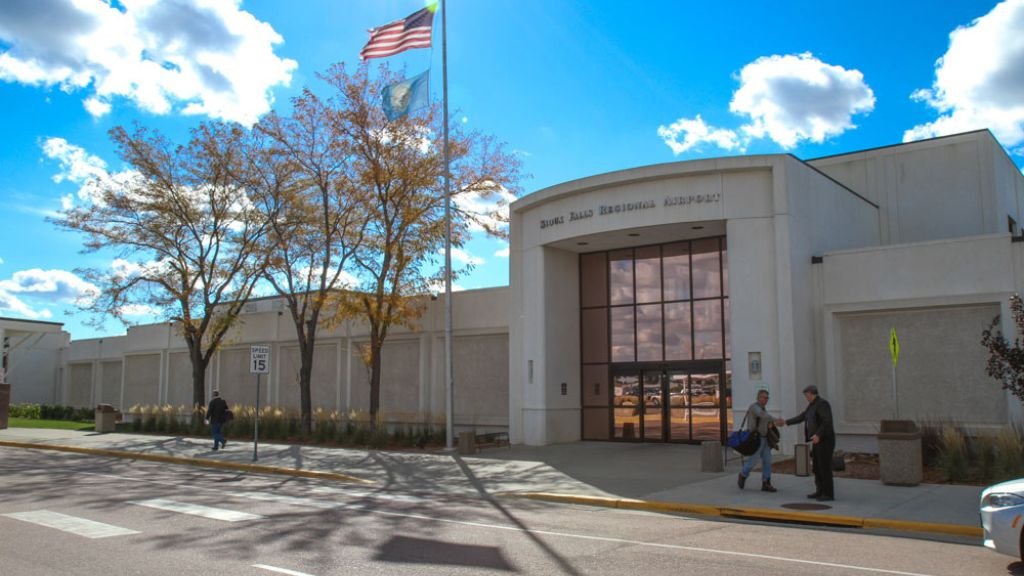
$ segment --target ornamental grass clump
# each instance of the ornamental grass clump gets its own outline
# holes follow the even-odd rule
[[[1021,435],[1018,429],[1004,426],[994,438],[994,458],[992,474],[993,480],[1000,481],[1017,478],[1024,474],[1024,453],[1022,449]]]
[[[949,482],[961,482],[966,479],[968,471],[968,454],[966,442],[960,429],[955,426],[945,426],[942,430],[939,442],[940,446],[937,461],[938,467],[943,470]]]

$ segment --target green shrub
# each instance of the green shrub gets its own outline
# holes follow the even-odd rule
[[[943,427],[940,439],[940,448],[937,463],[938,467],[945,472],[949,482],[960,482],[966,479],[968,470],[968,456],[966,443],[960,429],[955,426],[950,425]]]
[[[37,404],[12,404],[9,408],[9,416],[15,418],[42,419],[41,414],[41,407]]]
[[[360,426],[355,429],[351,437],[352,443],[358,446],[364,446],[369,444],[371,435],[370,429]]]

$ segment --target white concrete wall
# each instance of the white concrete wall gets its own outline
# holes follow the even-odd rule
[[[11,403],[45,403],[52,404],[61,402],[63,376],[61,368],[62,351],[67,345],[69,337],[66,332],[54,332],[18,335],[14,333],[7,332],[11,345],[9,353],[6,380],[11,386]]]
[[[807,161],[880,206],[881,242],[888,244],[905,243],[988,234],[1006,231],[1006,213],[1018,213],[1012,194],[1004,183],[997,185],[996,177],[1003,169],[993,170],[997,156],[1005,154],[988,130],[967,133]]]
[[[820,340],[819,299],[815,290],[815,276],[812,271],[812,258],[836,249],[879,245],[879,209],[866,199],[817,171],[790,157],[780,173],[780,189],[785,190],[785,195],[776,195],[776,214],[786,213],[785,217],[777,215],[775,224],[777,252],[776,269],[790,272],[779,277],[778,299],[779,338],[782,343],[779,362],[782,366],[781,381],[785,383],[780,401],[785,417],[793,416],[804,408],[806,403],[801,392],[806,385],[816,384],[827,399],[831,392],[820,379],[822,374],[817,344]],[[798,435],[787,434],[783,443],[803,441]]]
[[[903,350],[897,375],[903,417],[936,420],[955,420],[964,425],[990,426],[1020,418],[1020,404],[984,374],[985,350],[980,346],[981,332],[996,314],[1000,314],[1003,333],[1013,335],[1014,328],[1007,304],[1009,296],[1024,289],[1024,245],[1012,242],[1007,233],[975,237],[827,253],[822,264],[824,356],[828,385],[833,397],[839,433],[861,438],[859,446],[871,450],[879,419],[894,416],[897,403],[892,391],[888,347],[888,329],[896,328]],[[865,386],[876,391],[865,397]],[[868,408],[876,418],[864,418]],[[878,403],[864,407],[871,397]]]

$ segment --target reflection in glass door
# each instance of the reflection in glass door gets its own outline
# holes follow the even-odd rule
[[[636,372],[618,373],[613,376],[613,400],[612,404],[613,418],[613,438],[619,440],[639,440],[640,420],[640,389],[639,385],[640,373]]]
[[[664,423],[663,408],[662,371],[658,370],[642,371],[643,387],[643,440],[652,441],[660,441],[664,439],[663,430]]]
[[[721,440],[721,426],[722,404],[720,385],[720,373],[692,373],[690,377],[691,393],[691,441]]]
[[[691,424],[690,411],[690,384],[688,371],[670,370],[667,374],[669,397],[669,440],[675,441],[689,442],[692,437],[690,428]]]

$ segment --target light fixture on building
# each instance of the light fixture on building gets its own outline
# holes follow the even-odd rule
[[[700,225],[696,225],[698,226],[692,226],[692,229],[695,230],[700,230],[704,229],[704,226]]]
[[[638,237],[641,235],[638,233],[628,233],[628,236],[633,237]]]
[[[589,244],[590,243],[583,241],[579,241],[581,242],[577,242],[577,245],[580,246],[585,246]]]

